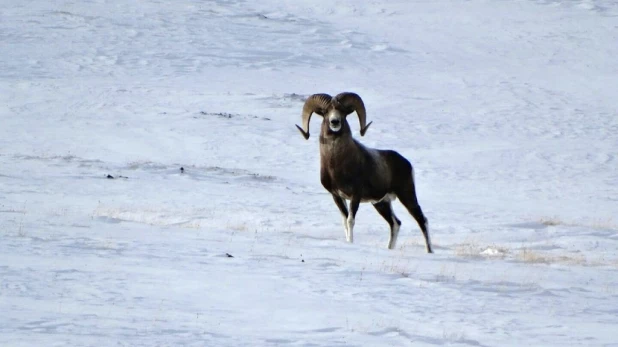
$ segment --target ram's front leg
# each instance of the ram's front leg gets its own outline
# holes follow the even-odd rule
[[[347,236],[347,241],[351,243],[353,243],[353,230],[355,223],[355,216],[358,210],[360,202],[360,199],[353,197],[350,203],[349,213],[347,217]]]
[[[332,196],[334,200],[342,215],[343,219],[344,231],[346,236],[346,240],[350,241],[349,240],[349,231],[347,222],[348,218],[348,210],[346,205],[345,200],[338,196],[339,195],[332,194]]]

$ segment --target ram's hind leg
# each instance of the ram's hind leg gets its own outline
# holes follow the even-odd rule
[[[400,191],[397,192],[397,196],[402,203],[417,222],[423,234],[425,240],[427,253],[433,253],[428,228],[428,222],[422,211],[417,199],[416,194],[414,182],[413,173],[412,173],[409,180]]]
[[[398,233],[401,225],[401,222],[395,215],[390,201],[383,201],[373,204],[373,205],[379,213],[388,223],[390,227],[390,235],[388,245],[388,249],[394,249],[396,245]]]

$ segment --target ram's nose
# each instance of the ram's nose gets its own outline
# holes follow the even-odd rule
[[[336,127],[338,127],[341,123],[342,122],[338,119],[331,119],[330,122],[331,126]]]

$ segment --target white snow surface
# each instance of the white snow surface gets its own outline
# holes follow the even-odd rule
[[[444,345],[501,346],[618,346],[618,3],[610,0],[330,1],[155,0],[1,1],[0,16],[0,346],[421,346]],[[436,254],[426,254],[419,227],[397,201],[394,209],[403,223],[396,250],[387,250],[388,226],[369,204],[362,204],[356,219],[354,244],[346,243],[340,214],[319,180],[318,115],[311,122],[312,137],[306,142],[296,130],[304,98],[314,93],[336,94],[344,90],[361,94],[373,125],[361,139],[355,115],[349,117],[354,134],[370,147],[395,149],[414,163],[419,200],[428,218]]]

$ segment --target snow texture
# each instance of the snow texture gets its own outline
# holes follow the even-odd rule
[[[154,0],[4,1],[0,13],[0,346],[430,346],[435,345],[510,346],[618,345],[618,57],[618,3],[609,0],[331,1]],[[334,94],[350,90],[363,96],[372,126],[362,140],[368,146],[397,150],[415,165],[418,197],[429,221],[436,254],[426,255],[420,230],[398,202],[393,205],[403,223],[396,250],[387,250],[388,226],[369,204],[362,204],[356,219],[354,244],[346,243],[338,209],[319,181],[317,117],[312,121],[313,136],[306,142],[296,129],[304,98],[318,92]],[[358,137],[358,121],[350,115],[352,129]]]

